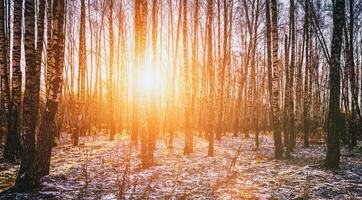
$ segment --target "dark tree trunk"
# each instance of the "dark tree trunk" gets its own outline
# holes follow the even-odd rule
[[[23,176],[17,178],[16,187],[20,190],[27,190],[31,189],[35,186],[39,185],[41,176],[42,177],[49,174],[50,161],[51,155],[51,149],[52,149],[55,130],[55,118],[58,108],[58,103],[61,95],[62,87],[64,64],[64,14],[64,0],[53,0],[54,6],[53,8],[55,15],[53,26],[53,45],[53,50],[57,56],[47,58],[53,60],[48,63],[52,64],[52,76],[49,85],[49,95],[47,98],[44,114],[42,116],[42,121],[39,130],[39,138],[35,156],[33,161],[28,171],[23,174]]]
[[[358,120],[358,115],[360,118],[360,120],[362,120],[360,110],[358,104],[358,90],[355,70],[354,53],[354,45],[353,40],[354,32],[354,0],[349,0],[349,34],[347,37],[347,32],[345,38],[347,42],[346,47],[347,58],[345,59],[349,62],[346,63],[348,69],[349,75],[349,80],[351,89],[352,105],[351,128],[350,145],[352,148],[357,146],[357,138],[358,126],[357,128]]]
[[[228,42],[228,18],[229,20],[228,12],[229,6],[227,0],[223,0],[224,8],[224,23],[223,44],[223,51],[222,62],[219,71],[219,83],[220,87],[219,92],[219,112],[216,133],[216,139],[220,141],[221,137],[223,130],[224,126],[223,122],[224,112],[224,99],[225,75],[225,71],[227,63]]]
[[[339,167],[340,159],[340,133],[337,128],[338,120],[340,113],[340,74],[340,61],[341,53],[343,28],[345,21],[345,0],[336,0],[333,9],[333,29],[331,54],[330,67],[329,74],[330,72],[329,84],[330,90],[329,109],[328,120],[327,153],[325,164],[329,169],[334,169]]]
[[[294,103],[294,81],[295,63],[296,49],[296,45],[295,16],[295,4],[294,0],[290,0],[290,28],[291,36],[290,34],[291,40],[290,42],[291,46],[290,69],[289,73],[290,75],[290,84],[291,88],[290,92],[291,94],[288,105],[289,107],[289,122],[290,140],[289,145],[288,147],[290,152],[294,149],[296,142],[295,124]]]
[[[25,90],[23,104],[23,126],[22,135],[23,149],[21,163],[19,172],[17,176],[21,179],[28,170],[32,163],[35,151],[35,133],[37,122],[38,116],[39,94],[39,90],[40,86],[37,86],[38,82],[40,79],[36,64],[35,43],[35,4],[34,0],[25,0],[25,59],[26,63],[25,72],[26,77],[25,82]]]
[[[22,22],[22,11],[23,7],[22,5],[22,1],[14,1],[14,20],[13,45],[12,80],[12,96],[10,108],[10,114],[8,124],[8,134],[4,150],[4,157],[6,160],[15,161],[15,158],[19,156],[21,147],[20,142],[21,112],[21,94],[22,78],[21,65],[20,67],[21,54]]]
[[[82,134],[83,130],[85,109],[86,95],[85,86],[86,88],[86,61],[86,37],[85,10],[85,0],[81,0],[81,11],[80,20],[79,43],[79,57],[78,64],[79,62],[78,79],[78,102],[76,112],[76,129],[73,133],[73,145],[77,147],[79,140],[79,136]]]
[[[270,6],[270,1],[268,0],[266,0],[265,3],[266,24],[265,34],[266,38],[267,53],[267,57],[268,83],[268,91],[270,104],[271,106],[272,98],[272,65],[271,46],[271,25]],[[272,113],[273,112],[270,112],[269,117],[269,121],[272,121],[273,118]]]
[[[284,120],[283,118],[284,124],[284,145],[286,148],[286,157],[289,158],[290,156],[290,129],[290,115],[291,111],[290,102],[292,97],[291,94],[291,90],[292,86],[290,83],[290,79],[291,73],[289,67],[289,47],[288,43],[289,40],[287,34],[285,37],[285,43],[284,47],[285,53],[284,57],[285,59],[284,65],[285,69],[285,78],[286,76],[285,91],[284,110]]]
[[[273,67],[272,90],[272,99],[271,103],[272,107],[273,123],[273,130],[275,150],[275,158],[280,160],[283,156],[283,147],[280,129],[280,119],[279,96],[279,91],[280,93],[279,84],[279,79],[280,75],[278,53],[278,16],[277,1],[275,0],[271,0],[272,24],[271,28],[272,36],[272,49]]]
[[[304,88],[303,101],[303,123],[304,143],[304,147],[308,147],[309,145],[309,134],[308,136],[309,130],[309,103],[310,99],[307,97],[309,96],[308,85],[311,84],[310,75],[309,77],[310,71],[310,63],[311,65],[309,52],[310,52],[310,39],[309,18],[309,10],[308,1],[310,0],[306,0],[305,3],[305,19],[304,17],[305,23],[305,41],[306,47],[305,52],[306,52],[305,56],[306,60],[305,65]]]

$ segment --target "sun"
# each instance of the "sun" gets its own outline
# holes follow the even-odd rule
[[[156,93],[160,93],[163,89],[165,84],[165,80],[161,73],[160,68],[156,65],[154,65],[150,62],[148,62],[140,72],[139,77],[140,91],[146,94]]]

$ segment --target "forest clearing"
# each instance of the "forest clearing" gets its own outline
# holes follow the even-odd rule
[[[0,199],[108,199],[232,199],[298,200],[317,199],[362,199],[362,0],[0,0]]]

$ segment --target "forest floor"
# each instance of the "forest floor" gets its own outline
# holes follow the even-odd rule
[[[194,153],[189,156],[183,156],[184,139],[182,135],[177,136],[174,141],[174,148],[168,149],[163,140],[159,140],[155,154],[155,165],[147,169],[140,169],[139,149],[130,153],[129,137],[124,135],[118,135],[114,141],[108,141],[108,135],[83,137],[81,146],[75,147],[68,144],[62,144],[53,149],[50,175],[43,178],[42,185],[39,189],[31,193],[10,193],[5,190],[13,185],[19,165],[0,162],[0,193],[0,199],[123,199],[270,199],[362,199],[362,155],[361,142],[352,155],[344,148],[342,149],[341,166],[339,170],[327,170],[321,166],[325,155],[325,146],[320,144],[306,148],[298,147],[290,160],[273,160],[273,146],[272,137],[264,135],[260,137],[260,150],[254,150],[254,137],[246,138],[224,136],[222,141],[215,141],[215,157],[207,157],[208,142],[203,138],[195,137]]]

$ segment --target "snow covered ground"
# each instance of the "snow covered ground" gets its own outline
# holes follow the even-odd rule
[[[342,149],[341,169],[333,171],[327,170],[321,166],[325,153],[325,147],[321,145],[313,145],[308,148],[298,147],[290,160],[273,160],[273,143],[270,136],[260,136],[260,151],[254,151],[254,138],[234,138],[226,135],[222,141],[215,141],[215,157],[207,157],[208,142],[203,138],[195,137],[194,153],[189,156],[183,156],[184,137],[180,135],[176,137],[173,149],[168,149],[163,140],[159,140],[155,154],[155,166],[147,169],[140,169],[139,149],[130,151],[129,138],[124,136],[117,136],[115,141],[107,141],[108,136],[99,136],[83,138],[83,144],[78,147],[74,147],[64,144],[54,148],[50,175],[43,179],[42,187],[32,193],[10,193],[5,191],[0,195],[0,199],[122,199],[362,199],[362,149],[357,149],[351,156],[346,149]],[[1,162],[0,167],[0,192],[12,186],[19,166]]]

